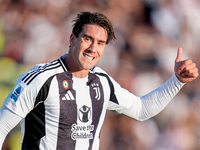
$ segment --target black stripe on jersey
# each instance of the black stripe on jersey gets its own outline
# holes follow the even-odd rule
[[[96,74],[106,77],[106,79],[107,79],[111,90],[110,97],[110,101],[115,102],[113,103],[119,104],[119,103],[116,97],[114,89],[114,86],[108,75],[103,73],[99,73],[95,72],[95,74]]]
[[[77,111],[76,96],[76,92],[73,88],[73,84],[72,75],[70,71],[59,74],[57,74],[56,77],[58,82],[60,99],[60,110],[58,134],[57,141],[57,146],[56,150],[74,150],[76,145],[76,140],[71,139],[72,131],[71,129],[73,124],[77,124]],[[64,100],[62,99],[66,94],[69,91],[74,97],[74,99],[70,100]],[[68,84],[68,88],[66,89],[64,88],[63,83],[64,80],[67,80]]]
[[[57,60],[56,60],[52,62],[44,65],[45,66],[39,66],[39,67],[38,69],[31,72],[26,75],[22,80],[23,81],[28,85],[30,84],[33,79],[34,79],[40,74],[46,71],[51,70],[57,68],[61,66],[60,62]]]
[[[34,108],[25,118],[25,132],[22,145],[22,150],[39,150],[40,139],[46,134],[45,131],[45,109],[44,102],[48,95],[49,90],[51,82],[54,76],[53,76],[47,80],[43,85],[40,90],[36,98],[35,105],[34,103]]]
[[[90,132],[93,134],[93,139],[90,139],[89,142],[89,146],[88,150],[92,150],[92,146],[94,141],[95,135],[96,137],[96,132],[99,122],[103,108],[104,100],[104,94],[102,84],[98,76],[97,78],[96,75],[91,73],[90,72],[88,78],[90,82],[89,86],[90,88],[90,95],[92,103],[92,123],[90,124],[94,125],[94,130]],[[100,96],[100,99],[97,99],[96,96],[97,94],[92,85],[93,85],[97,88],[99,89],[98,95]]]
[[[64,61],[63,57],[59,58],[62,60],[60,61],[62,66],[65,71],[69,71],[69,69],[66,63],[64,63]]]

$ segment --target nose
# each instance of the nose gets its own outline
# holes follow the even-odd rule
[[[92,42],[89,47],[88,50],[92,51],[96,51],[97,45],[95,42]]]

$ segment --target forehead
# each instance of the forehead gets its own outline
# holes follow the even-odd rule
[[[108,36],[107,33],[107,31],[102,27],[98,25],[91,24],[87,24],[83,26],[83,30],[80,34],[82,35],[80,36],[88,35],[94,38],[101,38],[102,41],[104,39],[106,41]]]

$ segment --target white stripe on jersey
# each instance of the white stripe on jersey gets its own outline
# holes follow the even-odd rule
[[[73,77],[73,81],[74,81],[73,87],[76,91],[76,98],[77,108],[77,112],[80,112],[76,115],[78,115],[77,120],[77,125],[82,125],[82,127],[86,127],[87,128],[92,122],[91,117],[92,119],[92,113],[91,111],[91,116],[89,116],[89,121],[85,123],[81,122],[80,117],[81,117],[80,111],[79,109],[83,106],[88,106],[86,107],[92,108],[92,106],[89,92],[89,87],[86,86],[86,82],[88,81],[88,77],[86,78],[80,79]],[[78,139],[77,138],[76,143],[75,150],[88,150],[89,144],[89,139],[80,139],[82,138]],[[77,131],[77,133],[82,134],[80,133],[85,133],[89,134],[90,132],[90,130],[86,131]],[[84,100],[83,98],[84,96]]]
[[[59,101],[55,101],[55,97],[53,100],[49,95],[45,101],[44,103],[45,105],[45,128],[46,134],[40,141],[40,150],[50,149],[55,150],[56,150],[57,142],[57,138],[59,122],[60,110],[59,111],[60,105]],[[58,84],[55,77],[54,77],[51,83],[50,89],[49,90],[49,94],[50,92],[52,96],[53,95],[57,96],[57,100],[59,96],[58,93],[58,88],[54,88],[59,86],[58,85]]]

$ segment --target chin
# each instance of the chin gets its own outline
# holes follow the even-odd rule
[[[82,68],[85,70],[89,70],[95,66],[96,65],[93,65],[89,64],[91,65],[84,64],[86,65],[82,65]]]
[[[88,67],[83,67],[84,70],[89,70],[95,66],[86,66]]]

